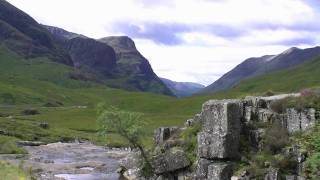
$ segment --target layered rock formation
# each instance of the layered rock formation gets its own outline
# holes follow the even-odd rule
[[[162,179],[175,179],[218,180],[227,180],[231,179],[238,180],[250,179],[251,175],[246,170],[242,173],[235,175],[233,170],[235,165],[243,156],[240,151],[240,137],[246,137],[249,141],[249,146],[259,152],[263,146],[263,139],[266,133],[266,127],[249,128],[249,124],[256,123],[274,125],[282,127],[289,133],[300,132],[306,131],[314,126],[316,122],[315,115],[316,113],[314,109],[297,110],[289,108],[281,114],[273,111],[271,107],[273,103],[282,99],[290,97],[296,97],[300,94],[285,94],[285,95],[266,97],[248,97],[242,100],[210,100],[203,104],[201,113],[196,115],[194,119],[187,120],[185,127],[181,128],[173,127],[160,128],[155,131],[155,138],[157,147],[161,147],[169,141],[173,141],[173,137],[178,137],[177,133],[182,132],[187,128],[201,123],[201,129],[198,133],[197,137],[196,160],[193,164],[189,164],[186,158],[186,153],[181,150],[179,145],[162,149],[154,159],[154,165],[156,176]],[[289,157],[297,164],[292,166],[293,174],[286,174],[287,179],[299,179],[303,178],[303,169],[307,154],[298,145],[294,145],[290,148],[283,149],[284,156]],[[267,161],[266,164],[264,179],[269,180],[276,180],[284,177],[281,170],[273,167]]]

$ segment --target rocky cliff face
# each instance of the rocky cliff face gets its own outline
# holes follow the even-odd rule
[[[212,93],[220,91],[229,89],[237,85],[241,81],[248,78],[257,76],[280,70],[286,69],[303,63],[307,61],[311,61],[312,60],[320,55],[320,47],[316,47],[312,48],[304,49],[295,48],[291,48],[278,55],[268,55],[257,58],[250,58],[246,60],[224,75],[219,79],[201,91],[199,93]]]
[[[264,97],[247,97],[241,100],[210,100],[203,104],[201,113],[196,115],[194,119],[188,119],[184,127],[164,127],[160,128],[155,131],[155,142],[156,146],[153,166],[155,170],[155,176],[149,179],[162,179],[169,180],[178,179],[187,180],[191,179],[202,180],[242,180],[260,178],[271,180],[275,180],[283,178],[288,179],[303,179],[303,169],[307,154],[301,149],[299,145],[294,145],[285,147],[275,156],[282,156],[290,161],[290,165],[277,166],[265,159],[262,172],[250,171],[239,169],[239,162],[248,163],[248,166],[258,166],[252,162],[245,159],[248,155],[244,148],[252,148],[251,157],[262,152],[266,142],[265,138],[270,135],[270,127],[276,126],[279,130],[284,129],[287,133],[292,134],[306,131],[314,127],[316,121],[315,117],[316,111],[311,108],[300,111],[290,108],[280,113],[273,109],[274,103],[290,97],[297,97],[301,94],[285,94],[283,95]],[[183,147],[188,145],[179,138],[190,128],[194,128],[199,123],[201,127],[197,135],[195,161],[191,161],[187,153]],[[255,124],[259,124],[259,126],[252,126]],[[290,168],[284,170],[280,168]]]

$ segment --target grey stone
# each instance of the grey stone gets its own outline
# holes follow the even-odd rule
[[[280,178],[280,174],[279,169],[273,168],[269,168],[267,174],[265,176],[265,180],[280,180],[281,176]]]
[[[288,175],[284,177],[286,178],[284,179],[289,180],[297,180],[297,176],[295,175]]]
[[[234,158],[237,156],[239,147],[240,133],[241,106],[241,102],[237,100],[210,100],[203,105],[202,116],[202,131],[198,135],[198,156],[202,158],[211,159],[222,158]]]
[[[254,110],[252,106],[245,106],[244,109],[245,107],[244,112],[244,118],[245,122],[250,122],[251,121],[253,116]]]
[[[271,110],[267,109],[259,109],[258,112],[258,121],[261,122],[266,122],[264,123],[270,122],[272,118],[274,115],[274,114]]]
[[[188,127],[195,125],[194,124],[194,119],[189,119],[185,122],[185,126]]]
[[[250,145],[256,149],[257,150],[261,150],[263,145],[262,142],[263,137],[265,133],[265,129],[259,128],[261,129],[255,130],[253,130],[249,131],[249,137]]]
[[[316,122],[315,117],[315,110],[311,108],[312,109],[308,109],[301,112],[299,112],[293,108],[289,108],[288,110],[287,108],[287,128],[289,132],[290,133],[291,133],[308,130],[308,129],[313,128]]]
[[[207,179],[210,180],[230,180],[233,173],[233,168],[231,164],[227,163],[213,163],[208,166],[208,175]]]
[[[164,143],[165,141],[171,137],[171,135],[175,133],[179,128],[177,127],[161,127],[157,129],[156,128],[154,135],[155,133],[154,137],[154,141],[156,145],[160,145]]]
[[[190,166],[190,162],[183,151],[178,149],[173,148],[165,152],[154,157],[152,161],[152,165],[154,169],[156,174],[161,174],[171,172],[173,172],[177,170],[183,169],[189,166]]]
[[[195,179],[200,180],[207,178],[208,171],[208,167],[211,162],[210,160],[204,159],[203,158],[199,159],[196,163],[195,178]]]

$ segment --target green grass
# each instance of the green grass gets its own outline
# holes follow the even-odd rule
[[[320,85],[319,79],[320,75],[317,67],[320,67],[320,60],[318,59],[296,68],[259,77],[244,81],[240,85],[229,91],[203,96],[196,96],[180,99],[172,97],[148,93],[130,92],[122,90],[110,88],[93,82],[76,80],[69,78],[69,74],[74,72],[74,68],[53,62],[45,58],[27,59],[23,59],[2,47],[0,50],[0,114],[12,115],[13,119],[5,118],[0,118],[0,129],[10,132],[15,138],[26,140],[40,140],[49,142],[74,138],[88,139],[100,143],[107,143],[113,145],[126,145],[124,140],[113,134],[111,134],[107,140],[96,135],[96,120],[97,116],[95,107],[98,103],[103,102],[107,105],[114,106],[124,110],[140,112],[144,114],[144,119],[147,123],[146,130],[149,135],[146,138],[146,144],[151,146],[153,133],[154,129],[163,126],[173,126],[182,125],[186,119],[192,118],[195,114],[201,111],[201,105],[206,101],[210,99],[237,98],[256,93],[261,93],[270,90],[278,92],[287,92],[299,90],[303,87],[310,87]],[[25,116],[21,115],[21,111],[32,108],[40,111],[40,115],[30,116]],[[61,102],[64,106],[54,108],[42,107],[49,102]],[[49,122],[50,129],[42,129],[37,125],[41,122]],[[87,106],[87,108],[74,108],[74,106]]]
[[[27,175],[26,174],[23,170],[17,167],[15,167],[6,162],[2,161],[0,161],[0,179],[7,180],[30,180],[31,178]]]

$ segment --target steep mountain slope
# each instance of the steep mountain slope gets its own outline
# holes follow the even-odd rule
[[[313,47],[315,48],[301,49],[295,48],[291,48],[278,55],[270,56],[263,56],[259,58],[250,58],[246,60],[227,73],[219,79],[201,91],[201,93],[212,93],[220,91],[229,89],[236,85],[241,81],[247,78],[272,72],[292,67],[301,64],[314,58],[320,55],[320,47]]]
[[[69,40],[75,38],[79,37],[86,38],[86,36],[79,34],[73,33],[65,30],[61,28],[56,27],[47,25],[41,25],[45,28],[52,34],[58,37],[62,37]]]
[[[109,46],[103,43],[97,41],[93,39],[77,37],[70,40],[66,43],[65,47],[69,53],[70,56],[73,61],[75,67],[79,69],[83,69],[90,68],[93,70],[103,74],[106,78],[110,78],[110,76],[112,72],[116,65],[116,56],[114,50]]]
[[[13,6],[4,0],[0,0],[0,42],[11,50],[23,56],[28,58],[33,57],[44,56],[48,57],[52,60],[70,65],[72,65],[72,62],[64,50],[56,44],[53,41],[49,32],[39,24],[31,17],[25,13],[18,9]]]
[[[110,46],[115,50],[116,54],[116,59],[117,59],[116,63],[115,76],[118,77],[119,81],[124,84],[128,84],[133,86],[141,91],[146,91],[160,93],[168,95],[174,95],[170,90],[160,79],[154,72],[151,66],[148,61],[136,48],[135,44],[133,40],[126,36],[114,36],[110,37],[106,37],[98,40]],[[126,88],[130,90],[130,87]]]
[[[172,92],[178,97],[183,97],[190,96],[195,93],[204,88],[205,86],[201,84],[189,82],[176,82],[165,78],[161,78],[161,79]]]

